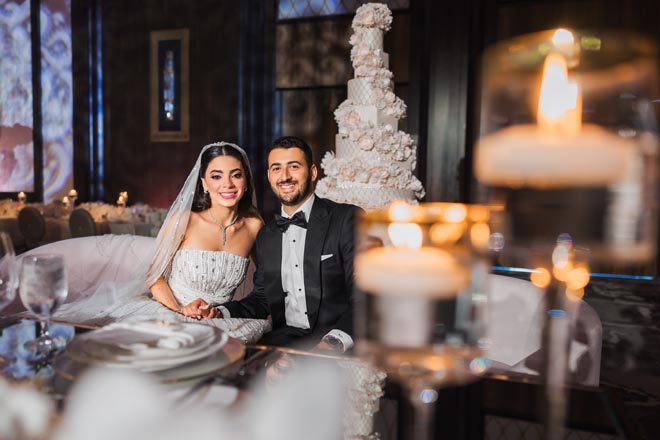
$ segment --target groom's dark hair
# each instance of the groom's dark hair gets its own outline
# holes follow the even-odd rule
[[[297,148],[303,151],[308,167],[310,167],[314,164],[313,159],[313,153],[311,147],[302,139],[298,137],[292,136],[285,136],[277,139],[272,142],[269,152],[275,149],[284,148],[282,149]]]

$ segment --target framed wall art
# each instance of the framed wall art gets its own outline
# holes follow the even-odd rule
[[[189,64],[188,60],[189,46],[189,29],[174,29],[170,30],[151,31],[150,36],[150,133],[151,141],[160,142],[183,142],[189,140]]]

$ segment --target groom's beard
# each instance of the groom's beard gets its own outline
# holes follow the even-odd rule
[[[286,193],[282,193],[279,188],[279,184],[296,183],[296,181],[292,179],[287,179],[289,180],[279,182],[272,188],[281,203],[286,206],[294,206],[298,204],[308,197],[312,190],[312,180],[311,173],[309,173],[306,180],[301,183],[297,191]]]

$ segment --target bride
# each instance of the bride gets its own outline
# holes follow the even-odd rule
[[[95,278],[84,282],[84,292],[75,293],[86,297],[63,306],[55,315],[56,319],[97,325],[117,321],[127,321],[152,318],[182,321],[201,321],[227,330],[231,336],[255,342],[269,325],[266,320],[224,319],[204,319],[204,312],[191,303],[200,298],[212,307],[231,300],[238,286],[245,280],[248,269],[250,252],[263,222],[257,211],[253,180],[247,156],[244,150],[234,144],[219,142],[204,147],[177,197],[172,205],[155,241],[147,237],[117,236],[88,237],[57,242],[40,248],[36,252],[50,251],[67,255],[72,251],[89,267],[97,260],[96,268],[91,269],[76,267],[68,261],[70,287],[79,278]]]

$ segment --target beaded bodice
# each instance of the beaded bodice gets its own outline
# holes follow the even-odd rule
[[[249,259],[224,251],[215,251],[188,249],[179,249],[173,259],[168,283],[179,304],[187,304],[196,299],[201,298],[212,306],[218,305],[231,300],[235,289],[244,280],[248,267]]]

